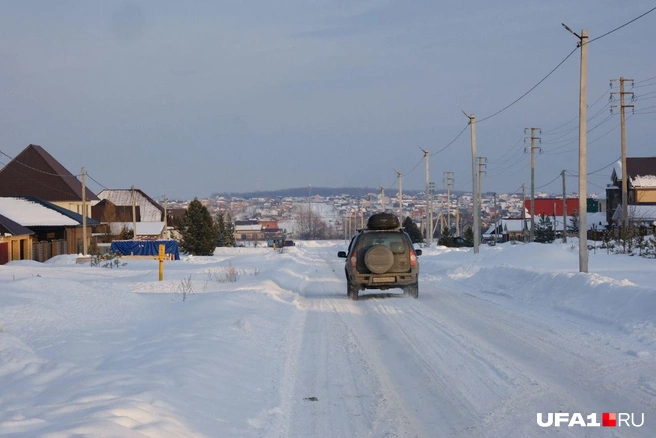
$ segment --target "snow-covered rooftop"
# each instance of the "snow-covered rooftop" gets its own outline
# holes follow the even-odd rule
[[[656,188],[656,175],[642,175],[631,178],[631,183],[633,187],[652,187]]]
[[[4,197],[0,197],[0,214],[25,227],[36,226],[79,226],[79,222],[64,215],[54,210],[37,203],[20,198]]]
[[[656,221],[656,205],[628,205],[628,214],[631,220],[638,221]],[[614,220],[622,220],[622,207],[620,204],[615,211],[612,218]]]
[[[165,222],[136,222],[136,236],[157,236],[162,234],[164,230]],[[124,227],[127,230],[133,230],[133,222],[113,222],[109,224],[112,234],[119,234]]]

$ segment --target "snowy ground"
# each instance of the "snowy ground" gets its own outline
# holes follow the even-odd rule
[[[300,242],[282,254],[269,248],[218,248],[214,257],[189,257],[165,264],[165,281],[158,282],[157,261],[131,261],[116,270],[76,264],[73,256],[60,256],[47,263],[13,262],[0,268],[0,437],[110,436],[115,437],[496,437],[573,436],[606,437],[656,436],[656,260],[591,252],[589,274],[578,274],[578,249],[571,244],[483,246],[475,257],[470,249],[430,248],[422,254],[419,300],[401,296],[397,290],[361,293],[360,302],[347,300],[342,260],[335,254],[346,246],[343,242]],[[538,427],[535,415],[560,412],[590,414],[607,412],[645,414],[643,427]],[[231,267],[240,273],[236,282],[224,281]],[[182,290],[193,288],[184,301]]]

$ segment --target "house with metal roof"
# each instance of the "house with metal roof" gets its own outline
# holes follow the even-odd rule
[[[30,144],[0,170],[0,197],[25,197],[32,196],[78,213],[83,212],[83,187],[81,181],[60,163],[42,147],[38,145]],[[84,189],[86,200],[90,206],[99,201],[98,197],[87,188]]]
[[[137,217],[131,219],[137,222],[160,222],[164,221],[164,208],[156,201],[139,189],[104,189],[97,196],[103,200],[108,200],[118,208],[125,209],[131,209],[134,204],[136,212]]]

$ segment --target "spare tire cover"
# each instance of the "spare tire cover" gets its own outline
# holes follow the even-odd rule
[[[392,266],[394,262],[394,257],[392,251],[387,246],[381,245],[375,245],[366,252],[364,260],[365,261],[365,265],[372,273],[381,274],[387,272]]]

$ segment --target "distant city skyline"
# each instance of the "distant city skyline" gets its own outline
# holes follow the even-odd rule
[[[524,152],[525,128],[536,127],[542,153],[536,156],[536,191],[561,192],[560,171],[567,170],[567,192],[577,192],[578,146],[579,53],[576,38],[560,25],[564,23],[576,32],[587,29],[590,37],[588,68],[588,193],[602,194],[621,151],[617,83],[610,89],[610,79],[628,78],[626,91],[634,93],[637,100],[627,100],[627,156],[656,156],[650,129],[656,115],[656,60],[652,55],[655,38],[656,11],[634,20],[655,6],[652,2],[569,1],[489,3],[482,0],[452,4],[390,0],[257,2],[201,1],[184,4],[168,0],[101,2],[36,0],[0,4],[0,96],[2,100],[0,167],[30,144],[39,144],[75,175],[84,167],[90,176],[89,188],[97,193],[104,188],[140,188],[155,198],[200,199],[219,192],[238,193],[306,187],[380,187],[397,190],[397,170],[403,174],[403,189],[424,190],[425,172],[422,149],[430,151],[431,182],[441,191],[445,172],[454,172],[454,191],[471,191],[470,133],[464,112],[477,116],[477,155],[489,159],[482,191],[512,193],[530,185],[530,155]],[[504,110],[541,80],[571,53],[561,66],[526,96]]]

